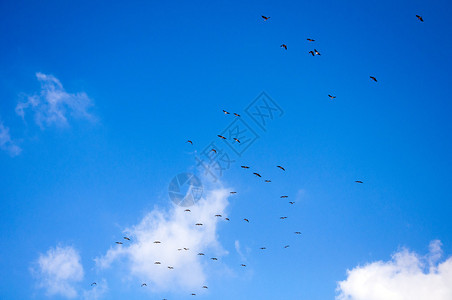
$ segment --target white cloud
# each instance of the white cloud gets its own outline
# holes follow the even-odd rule
[[[16,156],[20,154],[21,152],[22,151],[20,147],[16,145],[16,143],[12,140],[9,132],[9,128],[4,126],[2,122],[0,122],[0,149],[1,149],[7,152],[12,156]]]
[[[426,256],[422,256],[404,249],[394,254],[391,260],[386,262],[382,261],[373,262],[364,266],[359,266],[351,270],[347,270],[347,279],[338,283],[338,288],[339,294],[335,299],[342,300],[443,300],[448,300],[452,299],[452,257],[440,263],[439,261],[442,253],[440,241],[436,240],[430,243],[429,252]]]
[[[125,231],[131,238],[130,242],[124,241],[124,245],[116,245],[108,250],[104,256],[96,259],[97,265],[102,269],[118,267],[114,262],[119,262],[121,266],[127,269],[125,276],[131,276],[141,282],[146,282],[150,291],[189,291],[200,290],[203,285],[207,284],[206,265],[212,263],[211,257],[219,257],[227,253],[218,242],[217,223],[224,221],[224,211],[228,204],[227,198],[230,192],[223,188],[219,188],[209,192],[193,206],[189,207],[192,212],[186,212],[184,207],[174,206],[167,212],[155,209],[144,217],[139,224]],[[196,255],[200,252],[204,252],[205,256]],[[157,260],[162,263],[160,265],[154,264]],[[196,226],[195,223],[202,223],[202,226]],[[221,213],[222,218],[214,216]],[[188,252],[182,248],[189,248]],[[168,269],[168,265],[175,269]],[[153,243],[157,240],[160,244]]]
[[[36,77],[41,84],[41,90],[39,94],[31,95],[26,96],[26,102],[19,102],[16,107],[16,113],[23,118],[25,117],[26,110],[31,109],[34,113],[34,117],[37,124],[42,128],[55,124],[60,126],[68,124],[68,115],[79,118],[94,119],[87,111],[88,108],[93,105],[91,100],[84,92],[72,94],[66,92],[61,83],[56,77],[40,73],[36,73]]]
[[[58,247],[49,249],[46,254],[41,254],[36,263],[36,267],[31,270],[38,280],[39,287],[44,288],[48,296],[59,295],[69,298],[75,298],[78,294],[75,287],[75,284],[83,279],[84,273],[83,268],[80,262],[80,254],[72,247]]]

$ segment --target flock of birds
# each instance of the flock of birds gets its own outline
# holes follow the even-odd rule
[[[319,55],[320,57],[321,53],[316,49],[307,52],[313,56]],[[423,18],[417,14],[416,17],[420,22],[424,22]],[[177,251],[189,251],[189,248],[178,248]],[[261,174],[257,172],[253,172],[253,175],[262,178]],[[280,47],[286,50],[288,49],[287,45],[283,43]],[[271,18],[266,16],[261,16],[264,21],[267,21]],[[236,137],[231,137],[235,142],[240,143],[240,140]],[[283,171],[286,171],[284,167],[280,165],[275,166]],[[372,81],[377,82],[377,79],[373,76],[369,76]],[[250,167],[242,164],[241,168],[246,169],[250,169]],[[308,42],[315,42],[315,40],[310,38],[306,38]],[[328,97],[332,100],[337,97],[329,94]],[[220,139],[224,140],[228,139],[224,136],[218,135]],[[223,114],[228,115],[231,113],[223,109]],[[186,143],[193,145],[193,141],[188,139]],[[283,195],[279,197],[284,199],[290,197],[287,195]],[[251,222],[247,217],[242,220],[248,223]],[[130,237],[122,237],[126,241],[131,241]],[[217,261],[219,258],[213,257],[209,258],[213,261]],[[172,270],[175,268],[172,266],[167,266],[167,270]],[[195,223],[194,226],[202,226],[205,224],[199,223]],[[115,243],[122,246],[123,242],[121,241],[116,241]],[[356,180],[355,183],[361,184],[364,182],[360,180]],[[156,240],[153,244],[160,244],[162,241]],[[163,264],[159,261],[155,261],[154,264],[159,265]],[[140,287],[147,287],[147,283],[142,283]],[[217,154],[217,150],[213,148],[210,151]],[[295,231],[294,234],[301,235],[301,231]],[[220,214],[216,214],[215,217],[221,218],[223,216]],[[206,255],[200,251],[197,255],[202,256]],[[236,113],[232,113],[236,117],[240,117],[240,114]],[[265,179],[264,182],[269,183],[272,181],[269,179]],[[287,219],[286,215],[279,218],[283,220]],[[95,286],[98,284],[94,281],[90,286]],[[192,211],[189,209],[185,209],[186,214]],[[231,190],[230,194],[237,194],[237,192]],[[204,285],[201,287],[204,289],[208,289],[208,286]],[[290,248],[290,245],[285,245],[284,249]],[[242,267],[246,267],[246,264],[241,263],[240,266]],[[293,201],[287,202],[292,205],[296,203]],[[260,250],[266,250],[266,247],[260,247]],[[229,221],[231,220],[227,217],[225,217],[224,220]],[[191,293],[192,296],[196,296],[196,293]]]

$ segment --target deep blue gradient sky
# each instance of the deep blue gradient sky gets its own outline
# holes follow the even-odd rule
[[[238,192],[227,209],[233,221],[218,225],[219,240],[229,253],[224,259],[233,275],[210,270],[209,289],[202,299],[334,299],[336,282],[345,279],[346,270],[370,261],[387,260],[393,252],[403,246],[424,254],[431,239],[441,239],[445,254],[452,254],[452,210],[450,189],[452,162],[451,81],[452,57],[452,3],[448,1],[388,1],[218,1],[0,1],[0,119],[23,152],[13,158],[5,151],[0,151],[0,299],[48,299],[43,290],[37,288],[29,269],[40,254],[59,244],[74,246],[80,253],[85,270],[84,288],[100,276],[92,259],[104,254],[114,241],[123,237],[122,230],[139,222],[144,215],[156,206],[164,209],[172,206],[167,194],[168,183],[177,173],[194,170],[193,149],[201,150],[234,119],[221,113],[223,109],[245,115],[244,109],[264,90],[284,109],[284,116],[270,123],[266,132],[254,127],[261,137],[221,177],[222,184]],[[68,126],[39,128],[30,117],[24,121],[15,113],[16,104],[26,95],[40,92],[36,72],[56,76],[69,93],[85,92],[95,105],[89,110],[96,120],[71,119]],[[118,274],[100,274],[111,281],[106,299],[155,299],[134,286],[121,286]],[[239,269],[234,240],[252,249],[246,270]],[[239,166],[250,165],[273,180],[267,186]],[[155,298],[186,299],[185,293],[155,294]],[[278,197],[284,194],[297,202],[292,206]],[[313,57],[307,52],[315,48],[323,55]],[[247,227],[240,220],[246,216],[253,220]],[[266,253],[257,250],[262,244],[268,246]],[[284,165],[286,172],[279,171],[275,165]],[[293,236],[293,231],[302,231],[302,237]],[[422,15],[425,22],[419,22],[414,15]],[[378,79],[377,84],[368,78],[372,75]],[[271,16],[266,23],[259,16]],[[193,147],[184,142],[193,139]],[[284,42],[289,50],[279,48]],[[283,223],[278,217],[288,215]],[[328,94],[337,95],[330,101]]]

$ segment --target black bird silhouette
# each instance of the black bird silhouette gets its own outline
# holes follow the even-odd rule
[[[232,191],[231,190],[230,194],[236,194],[238,192]]]
[[[192,297],[193,296],[197,295],[195,293],[191,293]]]
[[[157,240],[152,243],[158,244],[162,243],[161,242]]]
[[[212,152],[216,153],[218,152],[214,149],[211,149]]]
[[[230,221],[230,219],[226,217],[225,220]]]
[[[240,143],[240,142],[237,138],[233,138],[236,142]]]
[[[191,210],[190,209],[186,209],[183,211],[187,212],[191,212]]]
[[[418,15],[415,16],[420,20],[418,21],[424,22],[422,17]]]
[[[262,16],[262,18],[265,20],[263,21],[267,21],[270,17]]]
[[[265,180],[265,182],[269,183],[270,182],[272,181],[270,180]]]
[[[130,238],[126,237],[123,237],[124,239],[130,241]]]
[[[208,287],[204,285],[202,288],[207,289],[208,289]]]
[[[222,215],[221,214],[217,214],[217,215],[214,216],[216,217],[222,217]]]
[[[124,243],[121,242],[115,242],[115,243],[120,245]]]
[[[266,247],[262,247],[259,249],[263,250],[266,250]]]
[[[98,284],[95,282],[94,281],[91,285],[91,286],[96,285]]]
[[[335,99],[336,97],[337,96],[328,95],[328,98],[329,96],[331,100]]]
[[[354,182],[359,183],[363,183],[363,181],[357,180]]]
[[[217,261],[218,259],[214,257],[210,259],[213,260]]]
[[[293,204],[296,202],[291,201],[288,203]]]
[[[221,139],[225,139],[227,138],[221,135],[218,135],[218,137],[220,137]]]
[[[186,251],[190,250],[188,249],[190,248],[184,248],[186,247],[182,248]]]
[[[245,218],[243,220],[247,222],[249,222],[249,220]]]
[[[204,224],[200,223],[197,223],[194,225],[198,226],[202,226]]]
[[[321,55],[315,48],[314,51],[316,55]]]
[[[308,39],[307,37],[307,41],[312,42],[316,40],[309,38]]]
[[[248,169],[251,167],[245,166],[241,166],[241,168]]]
[[[160,266],[161,262],[157,261],[153,264],[159,264]]]
[[[193,145],[193,142],[191,140],[187,140],[187,143],[191,143],[189,144]]]
[[[224,110],[222,111],[226,114],[230,114],[230,113]]]
[[[198,253],[198,255],[202,256],[206,255],[203,253]]]
[[[283,49],[287,50],[287,45],[286,44],[283,44],[279,47],[285,48]]]
[[[284,245],[284,248],[288,248],[289,246],[290,245],[286,245],[285,247]]]
[[[246,267],[246,265],[245,264],[241,264],[242,267]]]
[[[297,232],[299,231],[295,232],[295,234],[301,234],[301,232]]]
[[[288,198],[288,196],[284,195],[284,196],[279,197],[281,198]]]
[[[168,266],[168,269],[174,269],[174,267],[170,266]]]
[[[377,82],[377,80],[374,76],[370,76],[370,78],[376,82]]]
[[[313,55],[311,56],[315,56],[315,55],[314,51],[310,50],[312,51],[307,52],[311,54]]]
[[[146,286],[148,285],[145,283],[144,282],[141,286],[141,287]]]
[[[258,173],[254,172],[253,174],[259,177],[263,177]]]
[[[285,171],[285,168],[283,167],[278,165],[277,167],[284,171]]]
[[[237,117],[240,117],[240,115],[236,113],[233,114]]]

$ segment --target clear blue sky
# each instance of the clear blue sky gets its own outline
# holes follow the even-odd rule
[[[128,283],[122,286],[116,270],[97,271],[93,259],[103,255],[123,234],[123,229],[136,225],[153,208],[171,209],[166,188],[175,174],[192,170],[196,163],[192,150],[202,151],[234,118],[222,113],[223,109],[238,113],[252,125],[244,110],[263,90],[284,110],[284,115],[270,123],[266,132],[253,125],[260,138],[221,177],[223,185],[238,192],[226,207],[232,222],[219,224],[216,233],[221,246],[230,253],[222,258],[230,273],[208,269],[209,291],[197,297],[204,299],[334,299],[337,281],[344,280],[348,269],[367,262],[388,259],[393,252],[403,246],[424,254],[431,239],[442,240],[444,254],[452,254],[452,200],[450,190],[452,159],[452,111],[450,73],[452,66],[452,5],[450,1],[395,1],[226,1],[0,1],[0,120],[21,152],[18,156],[0,150],[0,299],[49,299],[30,271],[38,257],[57,245],[68,245],[79,251],[85,275],[76,285],[89,290],[90,283],[105,277],[110,283],[105,299],[160,299],[185,299],[189,297],[174,290],[151,295]],[[41,91],[36,72],[57,77],[69,94],[86,93],[94,105],[88,110],[93,119],[70,117],[67,126],[37,126],[30,110],[24,121],[14,110],[25,97]],[[246,271],[240,268],[234,242],[250,248]],[[239,165],[249,165],[273,180],[267,185]],[[311,56],[307,51],[318,49],[322,56]],[[287,194],[296,204],[278,198]],[[239,221],[246,216],[252,220],[249,225]],[[262,244],[267,247],[266,253],[258,251]],[[274,166],[285,166],[285,173]],[[260,15],[272,17],[265,22]],[[422,15],[422,23],[414,15]],[[285,42],[287,51],[279,47]],[[193,147],[184,142],[193,140]]]

